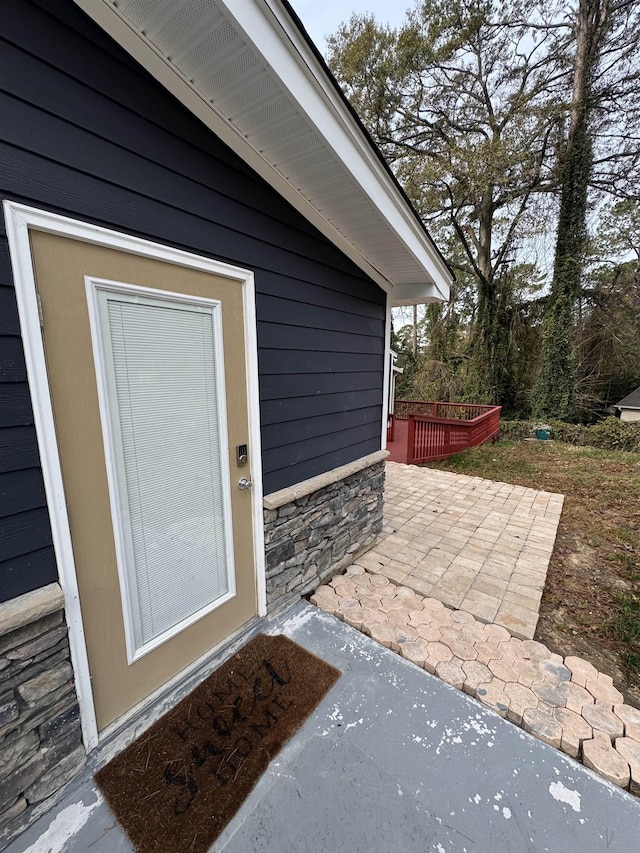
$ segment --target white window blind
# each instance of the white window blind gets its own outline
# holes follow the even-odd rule
[[[199,305],[98,290],[98,303],[117,482],[118,501],[122,515],[120,531],[125,553],[124,573],[136,651],[220,599],[230,591],[232,560],[224,532],[232,521],[225,517],[223,466],[228,452],[218,390],[221,353],[215,305]]]

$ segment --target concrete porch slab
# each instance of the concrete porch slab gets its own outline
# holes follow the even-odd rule
[[[426,853],[506,853],[510,851],[566,851],[627,853],[636,849],[640,822],[640,802],[501,718],[487,708],[311,605],[301,604],[268,627],[272,632],[281,632],[340,669],[343,675],[309,720],[278,755],[211,850],[228,853],[303,851],[307,853]],[[7,849],[6,853],[123,853],[132,849],[88,777],[67,796],[66,800]]]
[[[469,476],[392,462],[387,462],[386,470],[384,526],[377,545],[358,562],[370,572],[379,573],[426,596],[440,600],[447,606],[468,612],[481,621],[502,625],[514,636],[524,640],[533,638],[538,619],[540,602],[563,505],[564,496]]]

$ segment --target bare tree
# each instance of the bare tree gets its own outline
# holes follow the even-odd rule
[[[587,220],[590,187],[624,197],[637,192],[636,170],[640,161],[638,89],[640,70],[638,50],[640,43],[640,7],[629,0],[578,0],[576,8],[569,11],[570,42],[573,46],[572,73],[572,95],[568,113],[568,128],[560,159],[562,183],[552,287],[543,326],[542,353],[539,370],[533,392],[533,410],[540,417],[570,420],[576,415],[576,372],[574,346],[575,307],[582,281],[587,243]]]
[[[392,165],[419,212],[427,219],[462,277],[474,280],[476,298],[463,362],[465,397],[504,403],[514,382],[531,376],[531,369],[519,372],[512,363],[514,351],[510,344],[514,316],[538,316],[522,309],[522,277],[513,273],[533,258],[524,254],[536,235],[556,233],[551,292],[545,301],[542,353],[531,399],[539,417],[572,417],[577,379],[574,360],[576,300],[581,286],[589,216],[598,210],[605,193],[619,199],[638,198],[637,170],[640,165],[640,4],[635,0],[561,0],[419,0],[399,31],[376,25],[372,16],[355,16],[329,40],[329,64]],[[529,367],[539,353],[528,353]],[[541,265],[551,267],[545,255]]]
[[[453,266],[476,281],[477,305],[469,348],[467,395],[493,402],[501,402],[509,369],[504,350],[506,329],[502,321],[500,288],[507,281],[517,245],[538,225],[534,211],[541,193],[555,189],[557,182],[554,166],[565,73],[561,42],[554,31],[533,30],[521,20],[526,4],[513,0],[505,4],[489,0],[422,0],[410,14],[406,25],[397,32],[377,25],[371,16],[355,16],[329,40],[329,64],[394,168],[420,213],[431,222],[441,240],[453,239],[451,255]],[[542,26],[546,19],[540,14],[535,20]]]

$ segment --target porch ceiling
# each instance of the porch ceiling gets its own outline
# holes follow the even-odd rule
[[[358,265],[391,294],[392,305],[447,300],[452,273],[355,116],[341,96],[294,15],[282,0],[76,0],[77,4],[138,60],[141,64]]]

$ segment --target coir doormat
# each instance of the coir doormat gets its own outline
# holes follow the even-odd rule
[[[284,636],[270,636],[259,634],[155,724],[150,729],[96,774],[95,780],[138,853],[204,853],[238,809],[265,769],[287,740],[297,731],[341,673]]]

